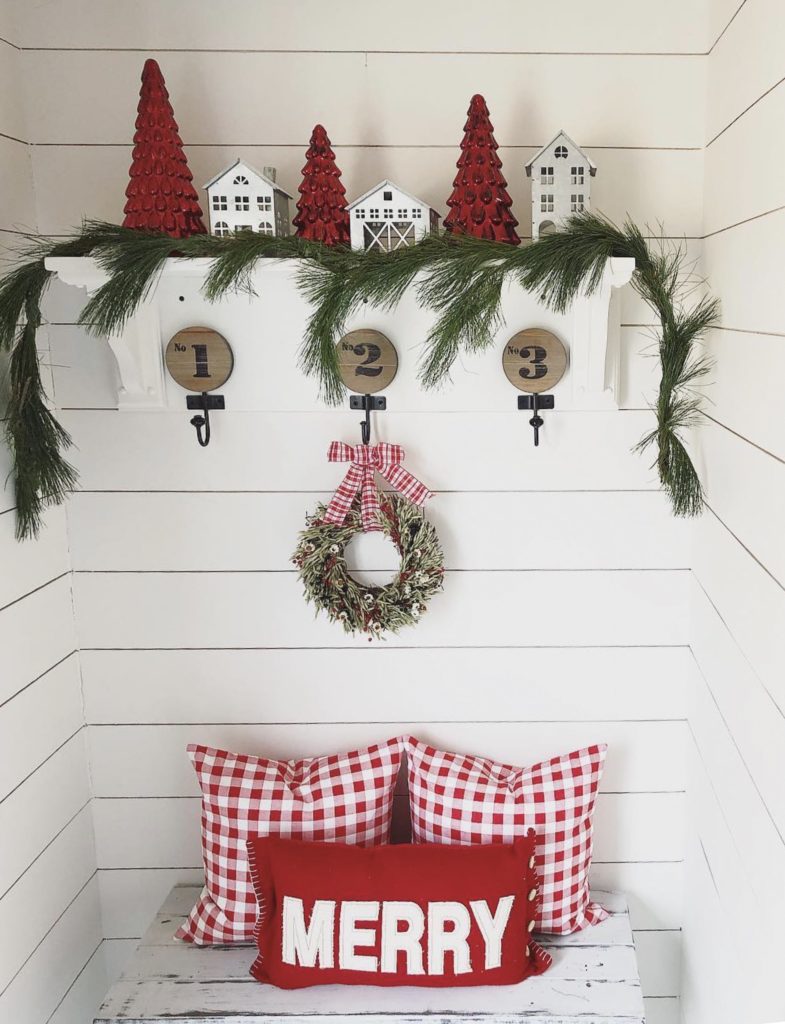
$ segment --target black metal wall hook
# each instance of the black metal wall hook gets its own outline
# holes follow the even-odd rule
[[[362,445],[366,445],[370,444],[371,431],[371,422],[370,415],[371,411],[382,411],[386,410],[386,398],[382,396],[376,396],[369,394],[363,395],[350,395],[350,409],[361,409],[365,411],[365,415],[364,419],[360,421]]]
[[[214,410],[225,410],[225,397],[204,392],[199,395],[188,395],[186,401],[188,410],[198,410],[203,414],[192,417],[190,422],[195,428],[198,442],[201,447],[206,447],[210,444],[211,433],[209,411]],[[201,432],[204,427],[204,434]]]
[[[544,424],[544,420],[539,414],[541,410],[554,409],[554,396],[550,395],[534,393],[530,395],[520,395],[518,398],[518,410],[531,410],[533,414],[529,421],[534,431],[534,445],[539,447],[539,433],[540,429]]]

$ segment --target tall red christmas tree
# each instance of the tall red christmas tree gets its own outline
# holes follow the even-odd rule
[[[196,191],[194,187],[161,70],[156,60],[148,59],[143,69],[129,184],[126,191],[123,226],[146,231],[161,231],[178,239],[206,232]]]
[[[483,97],[478,94],[471,98],[460,157],[457,163],[458,172],[453,183],[453,191],[447,202],[450,211],[444,221],[445,229],[453,233],[462,233],[516,245],[520,244],[520,239],[515,229],[518,223],[510,211],[512,201],[506,189],[507,183],[501,171],[502,163],[497,154],[498,145],[495,140],[487,106]]]
[[[299,190],[300,196],[296,205],[298,211],[293,221],[298,237],[322,242],[327,245],[348,244],[350,239],[349,220],[345,198],[345,189],[341,181],[341,172],[335,162],[335,155],[324,127],[318,123],[314,128],[306,155],[306,163],[302,171],[303,177]]]

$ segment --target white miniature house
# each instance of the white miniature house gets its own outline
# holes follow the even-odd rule
[[[426,203],[408,193],[388,180],[384,180],[349,204],[351,245],[353,249],[380,249],[388,251],[413,244],[438,228],[439,214]]]
[[[532,238],[536,240],[540,235],[564,225],[571,215],[590,208],[591,179],[597,172],[596,166],[565,132],[561,131],[548,144],[538,151],[525,166],[526,175],[532,179]]]
[[[269,235],[282,236],[290,234],[289,200],[294,198],[276,183],[276,168],[266,166],[262,173],[239,159],[208,182],[204,187],[207,192],[210,228],[211,233],[218,236],[225,236],[240,231],[251,231]]]

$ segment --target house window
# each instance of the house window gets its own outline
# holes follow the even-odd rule
[[[413,208],[411,213],[412,219],[422,219],[422,208],[418,207]]]
[[[259,233],[266,235],[273,235],[274,233],[272,224],[268,221],[265,220],[260,222],[259,227]]]
[[[567,148],[562,145],[556,146],[555,155],[556,158],[562,158],[566,159],[568,154]]]
[[[250,200],[248,196],[235,195],[234,200],[234,207],[236,212],[247,212],[250,208]]]
[[[248,185],[249,181],[247,177],[243,175],[237,175],[233,180],[232,184],[239,185]]]
[[[541,213],[553,212],[554,208],[554,194],[542,194],[541,199]]]
[[[378,221],[379,219],[379,208],[370,208],[369,212],[369,216],[371,220]]]
[[[383,191],[383,201],[387,202],[391,202],[393,198],[392,191]]]
[[[219,237],[224,237],[229,235],[230,231],[227,222],[223,221],[217,221],[214,226],[214,234]]]
[[[408,215],[408,210],[401,208],[397,209],[397,216],[399,220],[404,220],[408,219],[409,213]]]
[[[228,208],[227,199],[227,195],[215,195],[212,199],[212,208],[216,211],[226,211]]]
[[[365,219],[365,210],[361,208],[357,208],[355,211],[355,218],[361,220]]]
[[[393,220],[393,209],[390,207],[386,207],[384,210],[384,218],[387,220]]]
[[[551,166],[541,166],[540,179],[542,185],[552,185],[554,182],[554,168]]]
[[[241,233],[252,233],[253,229],[251,224],[237,224],[234,229],[236,234]]]
[[[584,166],[573,166],[571,169],[571,184],[576,185],[584,185]]]
[[[584,208],[584,194],[571,194],[571,212],[582,212]]]
[[[272,198],[269,196],[257,196],[257,202],[258,208],[260,212],[267,212],[271,211],[272,207]]]

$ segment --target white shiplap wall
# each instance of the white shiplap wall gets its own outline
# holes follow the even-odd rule
[[[683,980],[685,1020],[690,1024],[756,1024],[785,1018],[782,984],[785,845],[785,646],[785,546],[782,539],[782,515],[785,510],[785,433],[780,389],[785,349],[785,306],[782,299],[785,177],[756,173],[764,151],[779,166],[785,153],[785,56],[785,8],[775,0],[746,0],[709,57],[705,202],[705,272],[723,304],[722,327],[712,333],[706,348],[715,361],[709,414],[698,438],[711,511],[698,526],[694,559],[693,648],[699,670],[690,708],[691,735],[687,883],[691,898],[687,901]]]
[[[82,1024],[105,981],[98,881],[88,778],[80,670],[74,626],[65,509],[51,511],[38,543],[16,543],[13,485],[7,482],[9,451],[0,440],[0,817],[0,1019],[18,1024]],[[0,240],[5,262],[22,229],[36,229],[28,129],[20,84],[24,70],[17,23],[11,5],[4,3],[0,7]],[[0,396],[0,421],[5,412]]]
[[[199,876],[194,787],[182,749],[190,737],[294,756],[409,729],[438,742],[520,762],[602,736],[613,746],[598,812],[597,882],[630,891],[651,1024],[676,1020],[679,983],[685,693],[697,673],[687,647],[688,535],[672,520],[643,462],[628,451],[650,420],[643,410],[656,382],[646,310],[628,291],[622,299],[622,413],[554,414],[544,448],[534,454],[523,418],[506,406],[478,404],[465,376],[430,409],[403,377],[390,391],[385,434],[408,445],[412,467],[440,490],[432,509],[454,569],[434,621],[381,650],[347,646],[303,607],[285,561],[303,513],[337,478],[320,457],[333,433],[356,434],[356,415],[315,410],[292,369],[287,384],[260,381],[269,412],[223,414],[210,450],[198,451],[185,414],[117,415],[112,365],[105,348],[76,327],[79,293],[57,288],[48,309],[56,400],[76,438],[84,488],[69,506],[76,611],[93,777],[98,877],[108,969],[117,969],[172,880]],[[528,187],[522,164],[560,126],[575,135],[599,165],[595,205],[619,219],[627,212],[701,248],[706,51],[732,18],[736,4],[724,3],[707,31],[703,0],[666,0],[656,5],[608,0],[599,12],[576,0],[550,4],[498,2],[492,19],[480,19],[453,2],[366,4],[301,2],[295,14],[279,4],[168,1],[29,0],[16,4],[27,98],[35,203],[15,203],[8,224],[37,222],[43,232],[67,231],[84,215],[120,218],[141,64],[152,51],[162,65],[198,184],[236,155],[279,168],[280,181],[295,189],[310,128],[321,119],[333,139],[350,196],[388,174],[444,211],[469,95],[480,90],[488,99],[522,233],[527,236]],[[457,439],[473,438],[479,456],[464,466],[449,451]],[[291,446],[295,459],[276,458],[273,441]],[[495,522],[489,538],[475,527],[481,515]]]

